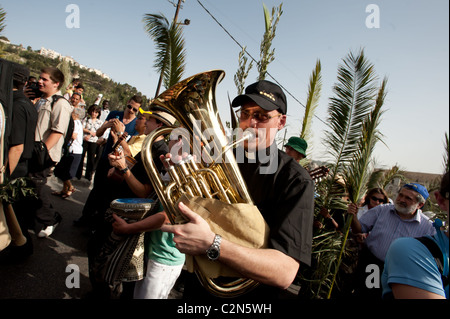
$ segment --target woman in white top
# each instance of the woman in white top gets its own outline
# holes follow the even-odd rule
[[[83,120],[83,131],[84,135],[83,140],[83,152],[79,166],[76,175],[78,179],[81,179],[83,172],[84,156],[87,155],[87,161],[85,175],[84,173],[85,178],[91,181],[93,173],[94,173],[97,167],[98,162],[100,158],[100,151],[101,149],[97,142],[98,138],[96,135],[96,131],[102,126],[104,122],[100,119],[101,109],[99,105],[93,105],[89,107],[87,114],[90,115]]]
[[[74,128],[69,148],[67,154],[65,154],[55,169],[54,175],[63,180],[63,189],[59,192],[54,192],[51,194],[60,196],[63,198],[67,198],[72,195],[75,190],[71,182],[72,179],[76,174],[82,156],[83,150],[83,126],[80,119],[85,116],[85,109],[77,107],[73,109],[72,117],[74,121]]]

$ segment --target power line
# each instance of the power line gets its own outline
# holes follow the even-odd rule
[[[256,63],[260,63],[248,52],[246,48],[244,48],[226,28],[218,21],[215,17],[200,1],[201,0],[197,0],[197,1],[200,5],[211,17],[224,31],[251,59]],[[306,106],[300,101],[276,79],[268,72],[267,71],[267,75],[275,82],[289,95],[298,103],[306,109]],[[316,115],[313,116],[316,118],[324,124],[326,125],[328,124]]]

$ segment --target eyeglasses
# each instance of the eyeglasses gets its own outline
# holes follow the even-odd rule
[[[376,202],[378,202],[382,203],[386,200],[378,198],[374,196],[372,196],[371,199],[372,200]]]
[[[244,121],[250,118],[254,118],[257,121],[261,123],[265,123],[274,118],[278,118],[282,116],[282,114],[279,114],[275,116],[271,116],[266,113],[258,112],[248,112],[250,111],[239,109],[241,110],[236,111],[236,114],[239,119]]]
[[[130,105],[127,105],[127,107],[129,110],[133,110],[135,113],[139,111],[139,109],[134,108]]]

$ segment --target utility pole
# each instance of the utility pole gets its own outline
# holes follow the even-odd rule
[[[177,23],[178,16],[181,6],[181,2],[184,2],[184,0],[178,0],[178,4],[177,5],[175,14],[173,22],[174,24]]]
[[[161,71],[161,72],[157,87],[157,90],[155,94],[155,98],[157,98],[159,95],[160,90],[162,83],[165,69],[163,68]],[[178,0],[178,5],[177,3],[175,15],[173,20],[173,24],[174,26],[177,22],[178,17],[180,9],[181,9],[181,3],[185,1],[186,0]]]

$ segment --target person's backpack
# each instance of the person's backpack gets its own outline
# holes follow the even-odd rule
[[[448,274],[446,277],[444,274],[444,255],[438,245],[435,241],[428,237],[424,236],[425,237],[415,238],[415,239],[422,243],[430,252],[435,260],[436,263],[439,271],[441,273],[441,277],[443,284],[444,289],[449,283],[448,278]]]

